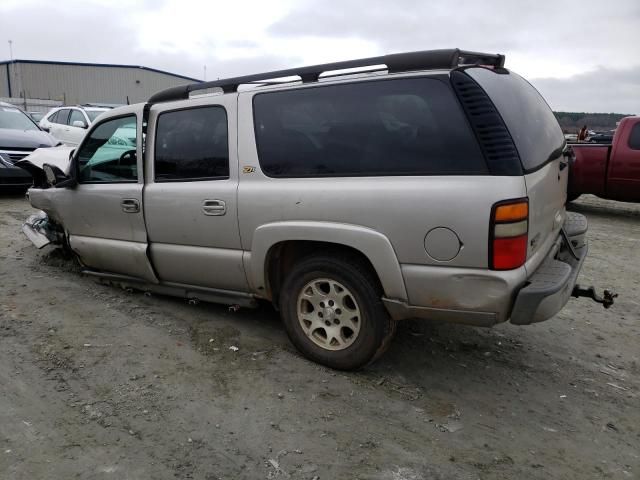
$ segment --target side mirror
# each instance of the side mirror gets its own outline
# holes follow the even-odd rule
[[[71,176],[66,176],[62,170],[56,166],[44,163],[42,167],[45,174],[46,180],[49,185],[53,187],[57,188],[74,187],[77,183],[76,179]]]
[[[83,121],[79,120],[77,120],[72,123],[72,126],[85,129],[87,128],[87,124]]]

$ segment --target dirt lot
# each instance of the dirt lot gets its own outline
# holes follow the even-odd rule
[[[589,216],[591,249],[580,283],[614,288],[621,296],[608,312],[589,300],[572,300],[557,318],[528,328],[503,325],[491,330],[415,321],[402,323],[390,351],[375,365],[362,372],[346,374],[325,369],[301,358],[289,343],[276,314],[267,306],[256,311],[229,312],[225,307],[207,304],[189,305],[184,300],[130,293],[100,284],[80,275],[73,262],[52,249],[36,250],[20,232],[20,224],[32,209],[21,196],[0,197],[0,478],[5,479],[219,479],[378,479],[399,480],[531,478],[535,479],[640,478],[640,207],[586,198],[573,207]]]

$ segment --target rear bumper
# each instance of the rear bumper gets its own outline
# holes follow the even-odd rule
[[[510,320],[513,324],[524,325],[546,320],[562,309],[570,296],[587,253],[586,239],[587,223],[585,216],[568,212],[563,228],[578,258],[574,259],[561,234],[551,244],[544,259],[532,273],[524,266],[514,270],[498,271],[483,269],[446,268],[423,265],[401,265],[409,301],[383,298],[386,309],[394,320],[417,318],[445,321],[487,327]]]
[[[510,317],[511,324],[526,325],[543,321],[552,317],[562,309],[571,295],[586,256],[588,251],[588,247],[585,236],[588,228],[588,223],[586,217],[578,213],[568,212],[563,227],[566,237],[559,236],[545,259],[532,275],[528,278],[526,284],[518,291]],[[568,240],[571,244],[572,249],[566,244]]]
[[[556,255],[548,256],[532,276],[528,279],[527,283],[517,294],[510,319],[511,323],[518,325],[526,325],[543,321],[552,317],[562,309],[570,297],[588,250],[586,243],[574,250],[578,258],[573,257],[564,241],[562,239]]]

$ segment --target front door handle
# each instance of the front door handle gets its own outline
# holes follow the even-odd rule
[[[202,211],[204,215],[211,216],[221,216],[226,214],[226,205],[224,201],[215,199],[216,200],[204,200],[202,204]]]
[[[128,213],[138,213],[140,210],[140,204],[138,200],[136,199],[123,199],[121,203],[122,208],[123,212]]]

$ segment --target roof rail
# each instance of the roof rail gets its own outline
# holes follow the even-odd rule
[[[466,51],[458,49],[441,49],[403,53],[316,65],[268,72],[173,87],[160,91],[149,98],[148,103],[158,103],[189,98],[189,92],[213,88],[221,88],[226,93],[237,91],[239,85],[247,84],[280,78],[298,76],[303,83],[313,82],[317,81],[322,73],[340,70],[386,65],[389,73],[417,70],[449,69],[465,65],[490,65],[496,67],[504,67],[505,55]]]

